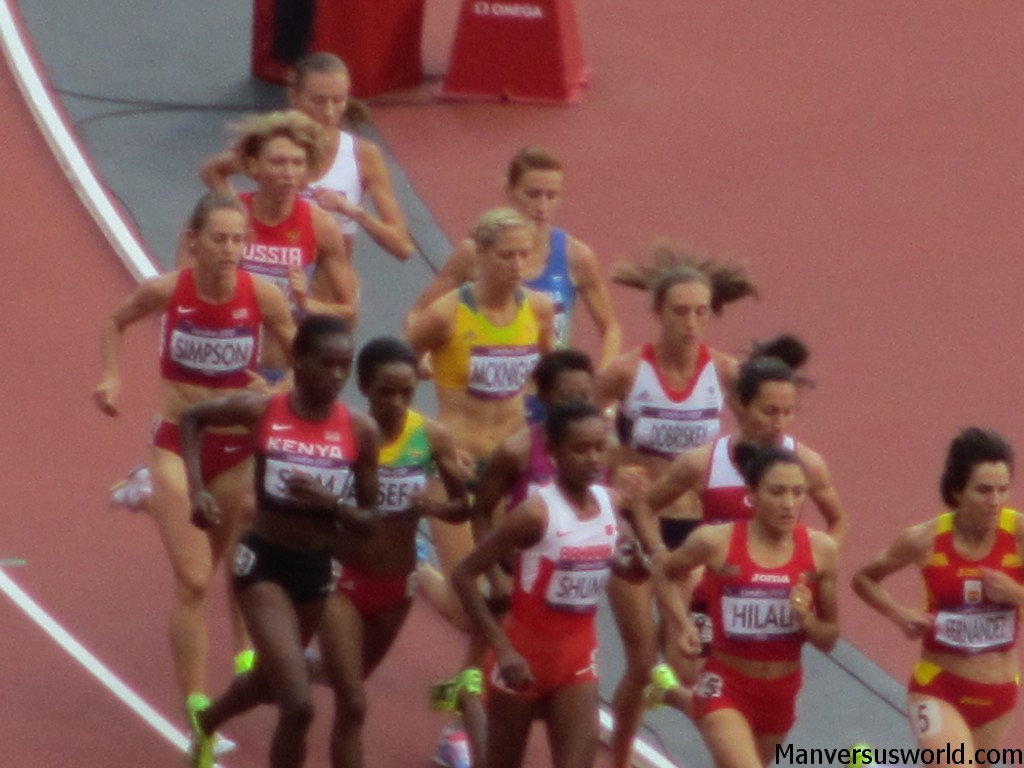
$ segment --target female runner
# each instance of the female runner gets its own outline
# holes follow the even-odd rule
[[[628,285],[649,284],[653,299],[653,310],[661,329],[655,341],[620,357],[597,378],[597,403],[601,408],[617,402],[620,449],[618,467],[640,467],[653,481],[662,475],[679,453],[712,441],[720,429],[720,413],[726,402],[733,402],[738,363],[732,358],[707,346],[703,340],[711,315],[720,313],[726,304],[757,292],[740,268],[709,260],[698,270],[687,258],[659,251],[656,256],[663,269],[655,274],[642,274]],[[626,669],[613,698],[615,725],[611,747],[615,768],[626,768],[630,761],[633,739],[643,713],[643,691],[656,658],[656,634],[650,585],[612,579],[608,593],[626,653]],[[668,548],[677,547],[700,520],[699,504],[692,494],[678,500],[662,514],[660,535]]]
[[[350,79],[348,68],[341,59],[331,53],[319,52],[307,56],[296,63],[287,94],[291,107],[309,116],[327,132],[326,162],[320,171],[309,173],[309,185],[301,194],[314,200],[321,208],[334,214],[345,238],[348,254],[354,254],[355,237],[360,226],[383,249],[401,261],[407,260],[413,253],[414,246],[395,196],[382,152],[376,144],[341,128],[344,119],[354,117],[349,99]],[[212,158],[203,165],[199,176],[210,189],[232,194],[230,176],[246,172],[244,164],[235,152],[228,151]],[[376,217],[361,204],[367,195],[377,213]]]
[[[326,134],[314,121],[299,112],[291,111],[252,117],[237,125],[234,150],[247,174],[256,182],[257,190],[237,196],[250,212],[252,236],[246,247],[242,265],[243,269],[274,281],[287,296],[297,319],[306,314],[326,314],[338,316],[351,324],[355,322],[358,285],[340,230],[328,214],[297,196],[307,174],[316,172],[323,165]],[[272,344],[266,350],[261,364],[269,381],[278,381],[288,369],[285,350]],[[315,271],[323,275],[330,290],[319,299],[309,289],[310,274]]]
[[[598,742],[598,707],[596,609],[611,568],[631,577],[638,573],[633,555],[617,561],[618,523],[609,491],[596,483],[606,470],[609,426],[595,406],[582,400],[555,406],[546,419],[547,443],[556,467],[556,478],[503,518],[456,569],[452,578],[466,611],[492,650],[486,675],[488,717],[487,768],[518,768],[521,764],[534,717],[544,718],[555,768],[588,768],[594,764]],[[514,551],[517,562],[511,610],[501,626],[493,617],[476,585],[478,578]]]
[[[762,448],[780,446],[793,451],[800,457],[807,474],[807,493],[825,520],[829,533],[839,545],[849,530],[849,522],[824,460],[820,455],[786,433],[795,415],[798,390],[803,382],[795,371],[809,357],[806,347],[795,337],[784,336],[758,346],[740,367],[736,388],[738,433],[719,437],[714,442],[682,453],[651,487],[645,503],[637,507],[634,517],[639,537],[652,552],[665,547],[656,522],[659,513],[685,494],[694,493],[699,497],[703,523],[718,523],[749,519],[753,513],[747,487],[735,457],[737,446],[746,445]],[[710,637],[710,626],[703,595],[699,591],[693,603],[693,615],[706,645]],[[699,660],[669,658],[671,668],[683,671],[684,682],[691,685],[699,666]],[[670,677],[661,683],[672,688]]]
[[[204,534],[189,524],[189,506],[178,422],[184,408],[250,387],[259,378],[256,372],[261,336],[265,330],[282,345],[289,346],[294,329],[286,301],[275,287],[238,269],[249,230],[245,208],[236,200],[208,194],[199,201],[188,224],[187,243],[195,266],[143,282],[113,314],[103,330],[104,376],[93,396],[101,411],[116,417],[120,386],[117,355],[124,329],[149,316],[163,314],[161,353],[161,407],[154,429],[148,469],[154,485],[147,507],[157,524],[174,573],[175,595],[171,616],[170,639],[177,683],[191,710],[205,701],[207,642],[205,611],[210,582],[219,563],[241,529],[243,512],[251,506],[252,453],[249,434],[236,428],[210,431],[202,445],[204,479],[224,513],[224,525]],[[234,627],[239,652],[244,651],[247,642],[240,622]]]
[[[225,695],[194,712],[191,760],[194,768],[212,768],[216,730],[229,718],[267,700],[274,702],[280,711],[272,739],[269,764],[274,768],[301,766],[305,763],[307,731],[312,720],[313,707],[304,649],[319,627],[327,598],[335,588],[338,567],[333,554],[339,538],[372,535],[376,522],[378,433],[375,425],[367,416],[351,412],[337,400],[351,370],[354,346],[348,326],[338,317],[312,315],[301,323],[293,345],[295,388],[275,395],[244,394],[194,406],[182,414],[182,437],[195,525],[207,531],[220,528],[220,509],[201,478],[199,439],[206,428],[241,426],[253,431],[256,455],[255,485],[258,504],[252,526],[238,541],[232,567],[234,592],[256,649],[256,665],[249,674],[236,677]],[[324,648],[329,659],[334,648]]]
[[[974,427],[964,430],[950,443],[940,484],[941,497],[948,509],[937,517],[906,529],[880,554],[855,574],[852,587],[865,602],[898,627],[908,639],[922,641],[920,661],[914,667],[908,693],[908,719],[921,748],[939,749],[949,744],[963,745],[966,753],[998,747],[1009,729],[1019,689],[1019,670],[1015,647],[1018,635],[1019,613],[1024,604],[1024,521],[1019,513],[1007,507],[1014,462],[1013,449],[998,433]],[[880,582],[909,565],[918,567],[924,578],[927,602],[925,610],[900,605]]]
[[[335,765],[357,768],[362,765],[361,730],[366,708],[363,683],[388,652],[406,618],[415,591],[416,533],[421,516],[462,523],[469,518],[469,503],[452,438],[443,426],[411,409],[418,377],[418,360],[411,348],[398,339],[382,337],[366,343],[357,358],[358,385],[380,430],[378,513],[381,518],[372,536],[358,539],[346,537],[339,540],[335,552],[342,565],[336,597],[329,599],[319,637],[321,645],[330,647],[334,665],[314,674],[326,676],[333,685],[337,701],[332,747]],[[426,497],[427,479],[435,467],[447,492],[447,501],[441,502]]]
[[[770,765],[795,720],[795,704],[802,680],[800,656],[805,640],[827,654],[838,638],[836,583],[839,559],[836,543],[826,534],[808,529],[798,522],[809,478],[797,453],[775,446],[762,450],[742,445],[735,458],[742,465],[754,508],[752,519],[698,528],[678,550],[656,554],[655,581],[660,612],[672,639],[691,636],[693,629],[676,584],[703,565],[713,629],[711,653],[693,691],[692,716],[718,768],[747,768]]]
[[[458,448],[473,460],[476,478],[499,442],[525,425],[523,391],[539,354],[549,352],[553,345],[553,306],[546,296],[521,288],[523,268],[531,250],[532,228],[524,218],[511,209],[494,209],[481,217],[471,233],[477,249],[479,277],[442,296],[419,314],[408,329],[408,339],[418,355],[432,353],[440,422],[450,430]],[[469,525],[432,525],[433,539],[443,573],[422,572],[424,592],[441,613],[454,622],[466,625],[457,597],[450,591],[450,570],[473,547]]]
[[[539,353],[549,352],[554,344],[552,303],[546,296],[521,288],[523,266],[530,254],[532,227],[519,213],[510,209],[493,209],[480,218],[471,233],[476,249],[479,277],[442,296],[416,315],[407,329],[408,338],[418,355],[432,354],[440,421],[449,429],[458,449],[474,463],[470,484],[474,490],[483,468],[498,443],[525,425],[524,390]],[[469,628],[460,603],[451,586],[450,573],[474,546],[470,524],[453,525],[430,519],[431,531],[441,570],[424,563],[418,570],[422,592],[443,615],[459,627]],[[466,670],[457,677],[458,685],[443,684],[439,687],[454,691],[442,708],[461,698],[456,691],[463,686],[473,703],[461,708],[474,746],[483,740],[483,714],[475,693],[479,692],[477,665],[484,646],[477,637],[468,648]],[[459,732],[445,732],[439,751],[464,750],[466,738]]]
[[[561,163],[547,150],[533,146],[520,150],[513,158],[508,169],[506,192],[510,204],[532,224],[532,235],[529,253],[523,266],[524,286],[550,296],[555,308],[556,337],[559,347],[571,346],[573,311],[577,297],[582,301],[601,338],[601,350],[597,366],[602,369],[620,353],[621,329],[595,255],[589,247],[553,225],[554,214],[560,202],[564,173]],[[409,321],[440,296],[477,277],[478,265],[475,242],[469,239],[459,244],[431,283],[421,295],[409,312]]]

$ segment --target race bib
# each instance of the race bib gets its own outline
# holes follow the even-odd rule
[[[182,323],[171,332],[169,351],[170,360],[180,368],[210,376],[224,376],[241,372],[248,368],[256,346],[256,340],[248,328],[215,330],[196,328],[187,323]]]
[[[1012,645],[1015,638],[1015,611],[1011,609],[996,609],[992,610],[954,612],[940,610],[935,617],[935,639],[939,644],[969,652],[982,652]]]
[[[327,466],[307,465],[268,457],[265,463],[264,482],[263,489],[268,496],[279,501],[290,502],[294,501],[288,491],[287,480],[294,472],[300,472],[314,477],[326,490],[338,497],[346,497],[350,494],[353,476],[350,466]]]
[[[640,410],[634,426],[633,441],[637,450],[668,458],[672,458],[684,451],[706,444],[716,437],[720,427],[717,410],[685,411],[649,406],[644,406]]]
[[[776,596],[740,594],[736,595],[723,595],[721,608],[723,629],[726,636],[737,640],[756,640],[773,639],[795,634],[801,631],[790,606],[788,589]]]
[[[417,466],[399,467],[381,467],[378,471],[378,511],[382,516],[402,512],[409,509],[413,495],[425,488],[428,480],[421,467]]]
[[[481,399],[507,399],[518,395],[522,390],[538,359],[537,346],[487,346],[473,347],[470,358],[470,370],[467,388],[468,394]]]
[[[548,606],[555,610],[579,613],[595,613],[611,569],[604,563],[582,562],[559,562],[553,572],[546,591],[545,600]]]

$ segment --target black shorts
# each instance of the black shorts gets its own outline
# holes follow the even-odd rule
[[[298,551],[280,547],[250,531],[242,535],[236,547],[232,565],[232,578],[234,590],[237,595],[254,584],[264,581],[271,581],[281,586],[296,605],[324,600],[334,589],[340,567],[329,550]]]
[[[682,545],[686,539],[695,529],[701,525],[703,521],[698,519],[685,519],[661,517],[659,520],[659,525],[662,538],[666,546],[669,550],[673,550]]]

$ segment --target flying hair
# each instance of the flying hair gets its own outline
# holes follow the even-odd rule
[[[720,257],[704,257],[685,247],[668,239],[659,239],[652,249],[653,265],[622,261],[613,265],[610,273],[613,283],[652,292],[656,309],[660,305],[668,288],[677,284],[695,281],[705,282],[711,293],[711,310],[716,315],[720,315],[726,305],[747,297],[759,297],[757,287],[747,274],[745,267]]]

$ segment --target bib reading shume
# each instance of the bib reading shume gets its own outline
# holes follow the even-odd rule
[[[609,575],[610,569],[601,562],[564,560],[556,563],[546,590],[545,601],[548,607],[555,610],[579,613],[591,613],[595,612]]]

